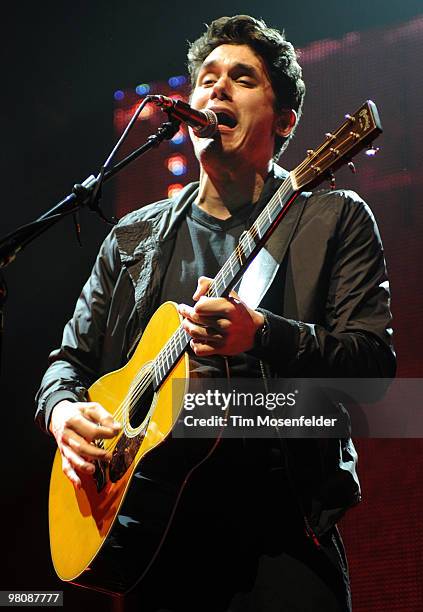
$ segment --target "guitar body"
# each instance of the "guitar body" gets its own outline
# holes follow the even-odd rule
[[[147,528],[137,560],[136,576],[116,576],[115,560],[106,558],[108,540],[113,541],[114,537],[113,530],[117,515],[124,512],[124,501],[134,475],[142,473],[143,460],[154,464],[155,449],[164,444],[183,405],[184,388],[180,385],[180,397],[172,397],[172,379],[189,379],[189,357],[184,353],[154,397],[152,404],[144,407],[144,414],[151,413],[146,429],[143,421],[136,428],[131,425],[128,414],[117,413],[117,407],[126,404],[139,374],[145,370],[181,323],[181,318],[174,303],[168,302],[160,307],[150,321],[131,360],[121,369],[103,376],[89,388],[89,400],[98,402],[123,424],[123,429],[114,440],[104,440],[104,447],[113,452],[109,470],[104,463],[104,472],[97,467],[95,475],[81,475],[82,488],[76,490],[63,472],[60,452],[56,452],[50,482],[49,511],[50,544],[54,568],[62,580],[114,592],[124,592],[137,580],[149,564],[171,517],[179,492],[187,474],[179,474],[171,488],[174,493],[163,499],[164,505],[161,509],[163,519],[162,530],[155,525],[156,537],[153,542],[151,530]],[[162,473],[166,474],[166,452],[159,465]],[[110,473],[114,474],[113,482],[110,478]],[[179,471],[172,469],[174,475]]]

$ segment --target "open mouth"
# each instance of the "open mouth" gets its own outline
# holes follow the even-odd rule
[[[234,128],[237,124],[237,120],[231,115],[224,112],[217,112],[218,124],[226,126],[230,128]]]

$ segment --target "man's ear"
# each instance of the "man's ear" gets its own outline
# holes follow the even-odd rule
[[[279,113],[276,123],[276,132],[278,136],[284,137],[288,137],[291,132],[295,126],[297,121],[297,113],[292,109],[282,109]]]

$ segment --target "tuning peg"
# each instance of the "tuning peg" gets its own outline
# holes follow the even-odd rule
[[[374,147],[373,143],[372,143],[369,148],[365,151],[366,155],[370,157],[374,157],[380,149],[379,147]]]
[[[356,121],[355,117],[351,116],[350,114],[346,114],[345,116],[345,120],[346,119],[352,124]]]
[[[356,168],[354,163],[351,159],[348,163],[348,166],[353,174],[356,174]]]

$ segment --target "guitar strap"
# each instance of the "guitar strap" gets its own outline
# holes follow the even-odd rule
[[[307,201],[312,192],[304,192],[299,195],[291,206],[283,219],[245,272],[237,289],[235,289],[240,297],[248,306],[254,310],[259,306],[263,298],[270,287],[285,256],[298,226]]]

